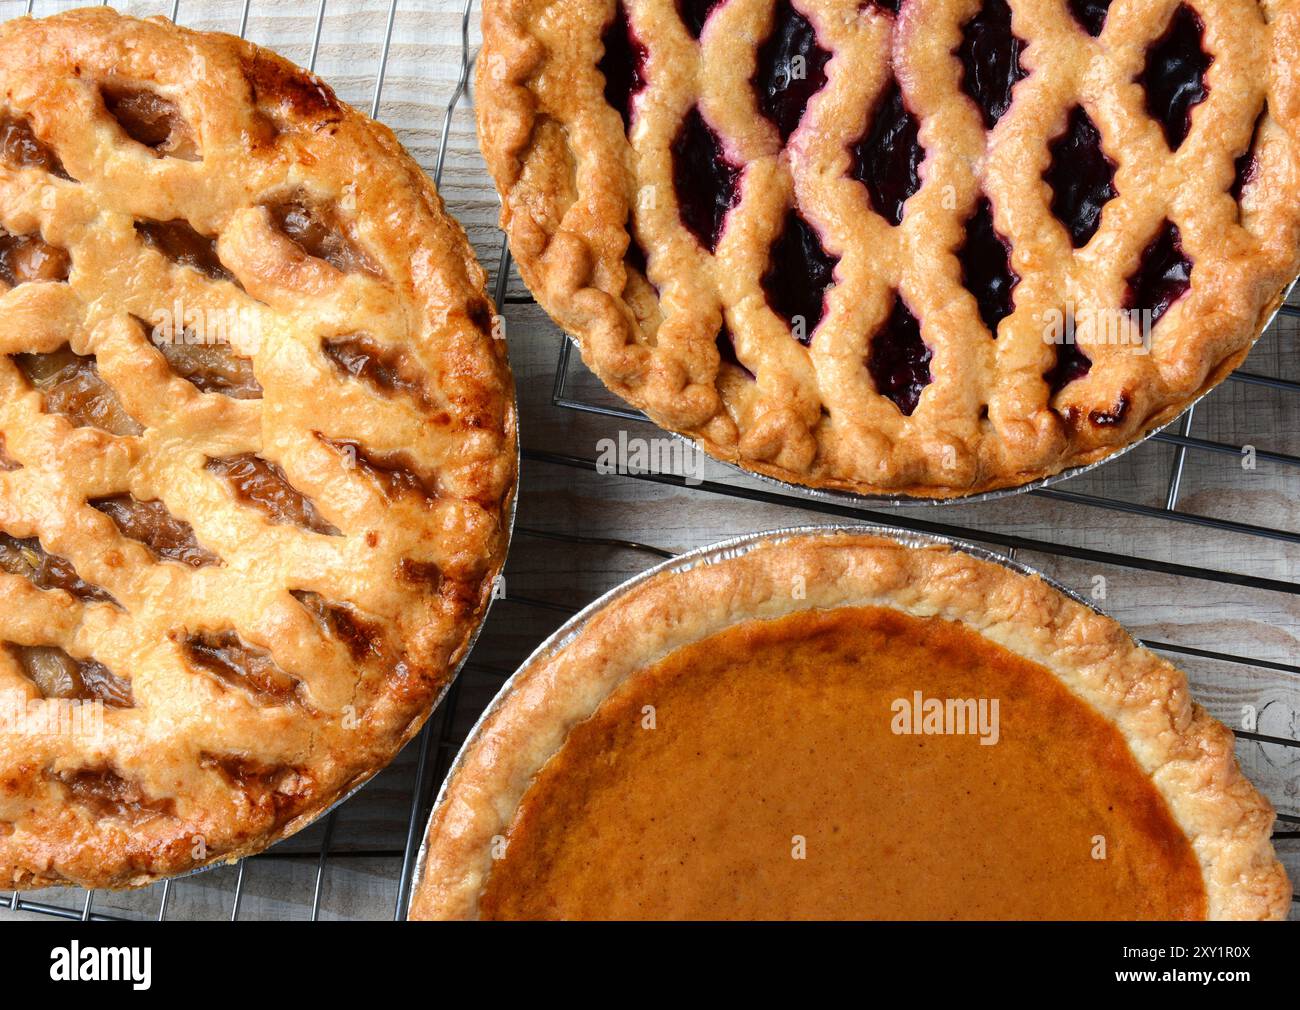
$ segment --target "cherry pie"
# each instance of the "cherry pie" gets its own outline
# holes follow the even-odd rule
[[[272,54],[232,37],[182,30],[159,18],[139,22],[100,8],[0,26],[0,680],[0,887],[129,886],[256,851],[297,829],[382,767],[421,726],[467,649],[503,560],[517,456],[512,383],[481,269],[431,184],[389,131],[347,107],[321,81]]]
[[[1182,673],[1135,643],[1118,625],[1031,576],[944,546],[909,546],[873,535],[805,531],[755,540],[673,562],[562,632],[513,678],[464,747],[433,814],[411,913],[414,918],[1260,919],[1285,917],[1292,893],[1269,839],[1274,812],[1238,770],[1231,734],[1190,700]]]
[[[1300,266],[1300,5],[1282,0],[1052,0],[485,0],[477,98],[481,144],[503,201],[502,217],[524,280],[610,389],[719,458],[786,481],[866,493],[943,498],[1015,486],[1110,456],[1173,418],[1242,361]]]

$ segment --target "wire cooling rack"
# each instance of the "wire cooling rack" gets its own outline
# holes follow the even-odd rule
[[[1252,427],[1254,393],[1280,399],[1280,410],[1296,416],[1300,382],[1256,369],[1258,354],[1214,396],[1227,398],[1233,386],[1250,393],[1210,422],[1213,437],[1193,436],[1193,410],[1130,456],[1162,450],[1170,455],[1153,498],[1150,460],[1145,465],[1147,494],[1134,496],[1113,463],[1092,480],[1079,479],[985,506],[890,510],[773,487],[716,463],[705,465],[705,477],[668,472],[601,475],[597,454],[573,450],[609,432],[610,423],[653,435],[654,427],[604,392],[551,325],[552,351],[534,351],[522,378],[525,477],[505,596],[498,600],[473,655],[424,731],[391,768],[308,830],[255,858],[125,895],[67,890],[0,894],[0,910],[71,919],[404,916],[415,859],[434,793],[479,712],[531,646],[608,585],[677,551],[654,545],[638,510],[657,496],[733,519],[728,533],[808,521],[817,517],[885,524],[982,543],[1014,555],[1024,553],[1068,583],[1054,564],[1072,565],[1076,581],[1098,571],[1137,577],[1163,608],[1187,586],[1197,587],[1202,605],[1246,605],[1283,633],[1269,650],[1209,647],[1176,621],[1157,622],[1158,635],[1142,636],[1147,646],[1190,663],[1231,670],[1248,687],[1205,702],[1237,730],[1239,756],[1249,769],[1266,764],[1273,772],[1266,790],[1281,812],[1274,838],[1295,879],[1299,860],[1300,802],[1300,667],[1295,661],[1300,531],[1242,517],[1260,513],[1296,517],[1300,492],[1300,457],[1232,434]],[[351,85],[347,99],[381,117],[396,22],[406,14],[438,12],[459,27],[459,64],[432,71],[453,74],[439,124],[394,124],[476,240],[495,260],[494,295],[510,327],[548,328],[543,315],[512,273],[503,235],[481,222],[495,209],[457,199],[461,180],[444,177],[457,113],[464,117],[475,50],[472,0],[371,3],[200,2],[176,0],[134,13],[165,14],[180,23],[246,34],[265,9],[284,19],[291,11],[296,59],[316,71],[328,25],[356,17],[373,68],[366,86],[353,57],[338,63]],[[1279,701],[1285,713],[1277,732],[1241,729],[1230,714],[1261,676],[1258,701]],[[74,5],[17,0],[0,14],[49,13]],[[1207,536],[1243,545],[1227,565],[1222,550],[1200,564]],[[1268,480],[1224,479],[1246,457],[1272,474]],[[1192,473],[1210,488],[1196,498],[1218,508],[1183,508]],[[405,94],[396,101],[398,116],[425,106]],[[538,393],[537,354],[551,354],[542,367],[550,392]],[[531,429],[529,405],[545,407],[546,422]],[[690,540],[681,529],[661,528],[662,539]],[[594,587],[576,574],[593,570],[607,583]],[[417,66],[428,58],[417,45],[405,62]],[[1300,307],[1283,306],[1284,332],[1286,319],[1300,317]],[[1087,546],[1100,530],[1111,549]],[[556,523],[553,516],[572,507],[572,523]],[[1204,463],[1217,457],[1226,465],[1211,473]],[[539,595],[514,586],[543,586]],[[1272,356],[1293,363],[1287,349]]]

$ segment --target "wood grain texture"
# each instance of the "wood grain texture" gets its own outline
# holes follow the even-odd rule
[[[1025,549],[1017,557],[1093,600],[1141,638],[1291,667],[1300,667],[1300,467],[1263,462],[1244,470],[1240,455],[1188,451],[1176,508],[1183,513],[1286,531],[1291,539],[1268,538],[1063,501],[1050,495],[1021,495],[985,504],[903,509],[853,508],[845,519],[809,509],[806,498],[704,460],[699,475],[730,488],[788,494],[789,506],[543,462],[525,461],[515,543],[506,570],[507,599],[497,602],[467,668],[432,723],[435,736],[416,817],[422,830],[434,783],[502,681],[565,616],[658,559],[644,551],[550,540],[529,532],[629,539],[677,552],[756,530],[826,522],[927,522],[955,528],[969,540],[1008,536],[1200,569],[1249,575],[1290,584],[1292,592],[1267,591]],[[392,917],[415,782],[417,744],[411,744],[395,763],[338,810],[322,880],[321,917]],[[445,106],[453,92],[460,54],[460,4],[455,0],[402,0],[397,9],[379,113],[427,170],[434,171]],[[551,401],[562,337],[511,273],[503,313],[519,390],[524,449],[594,459],[602,437],[664,437],[654,426],[560,408]],[[1236,662],[1175,656],[1202,704],[1234,729],[1254,712],[1258,733],[1300,740],[1300,674]],[[1189,433],[1198,438],[1300,457],[1300,394],[1228,381],[1196,409]],[[365,110],[371,108],[389,4],[330,0],[316,67],[344,99]],[[454,110],[440,189],[450,209],[465,225],[485,266],[495,275],[503,240],[495,225],[498,202],[476,151],[470,93]],[[320,823],[246,865],[240,912],[246,918],[309,918],[324,826]],[[1163,509],[1176,459],[1175,447],[1151,440],[1120,459],[1054,489]],[[1245,771],[1283,814],[1300,818],[1300,749],[1239,739],[1237,751]],[[317,4],[253,2],[248,37],[306,65]],[[235,868],[222,868],[172,884],[168,917],[225,918],[231,914]],[[1296,323],[1284,317],[1259,344],[1242,370],[1300,382]],[[242,3],[181,0],[180,21],[189,26],[236,31]],[[151,919],[159,911],[161,884],[127,896],[96,892],[93,911]],[[567,378],[566,395],[586,403],[619,407],[574,355]],[[1300,839],[1280,839],[1276,845],[1294,881],[1300,881]],[[37,892],[24,897],[81,911],[85,893]],[[125,3],[120,9],[141,14],[169,11],[170,3]],[[0,18],[21,14],[23,3],[5,0]],[[36,3],[37,14],[67,5]],[[478,47],[475,12],[470,49]]]

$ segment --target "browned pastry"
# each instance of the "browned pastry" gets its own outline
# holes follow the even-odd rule
[[[944,546],[910,546],[872,535],[805,530],[678,563],[618,594],[518,672],[463,749],[431,819],[411,913],[414,918],[1268,919],[1285,917],[1292,891],[1270,844],[1273,809],[1240,773],[1230,732],[1190,699],[1183,673],[1133,641],[1116,623],[1031,576]]]
[[[162,19],[134,20],[100,8],[0,26],[0,684],[0,887],[130,886],[257,851],[298,829],[386,764],[421,726],[467,649],[503,560],[515,481],[516,433],[512,383],[481,269],[430,182],[388,130],[341,103],[323,82],[276,56],[234,37],[183,30]]]
[[[871,494],[943,498],[1020,485],[1111,456],[1177,415],[1242,361],[1300,267],[1300,6],[1291,0],[582,0],[485,0],[477,96],[480,143],[503,201],[501,218],[524,280],[604,383],[664,427],[688,435],[715,457],[785,481]]]

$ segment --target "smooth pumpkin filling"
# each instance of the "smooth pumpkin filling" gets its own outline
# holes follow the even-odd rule
[[[626,680],[567,740],[529,785],[481,896],[480,913],[487,918],[573,918],[1196,919],[1207,913],[1203,877],[1189,843],[1115,727],[1041,667],[1014,655],[961,625],[880,608],[848,608],[743,624],[678,651]]]

